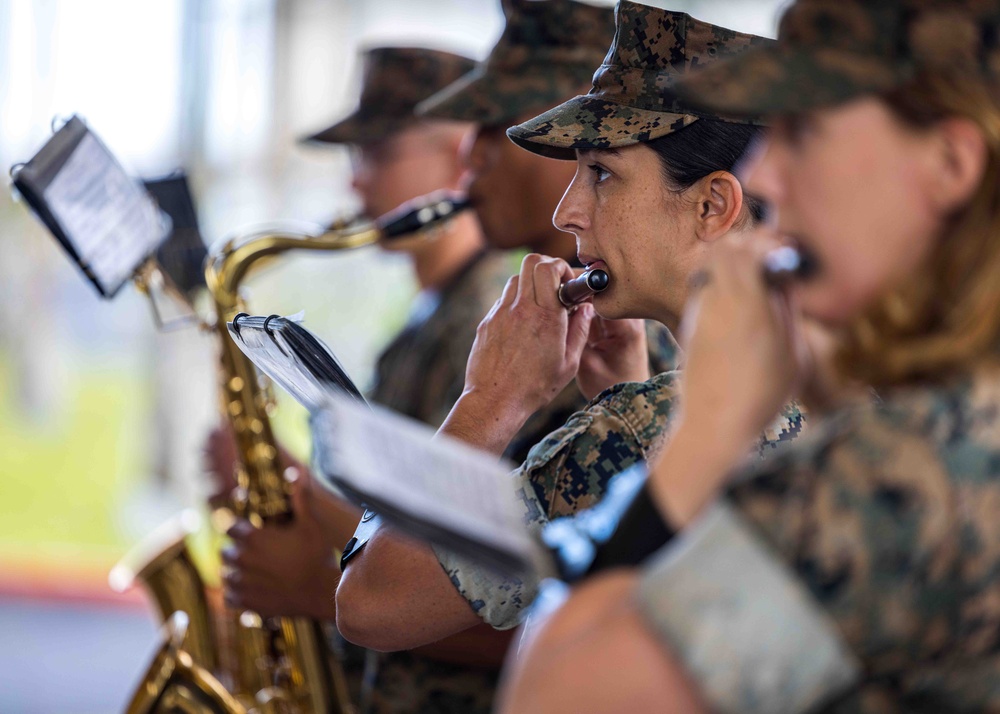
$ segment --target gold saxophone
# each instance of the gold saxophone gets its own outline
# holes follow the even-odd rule
[[[187,548],[185,537],[192,527],[177,521],[129,556],[112,572],[112,586],[120,590],[139,580],[156,605],[165,626],[164,643],[127,708],[128,714],[179,712],[187,714],[243,714],[253,712],[291,714],[348,714],[353,711],[341,668],[328,649],[320,622],[303,618],[261,618],[257,613],[225,611],[220,618],[212,604],[219,596],[207,587]],[[231,424],[241,459],[232,503],[237,514],[257,527],[291,518],[289,497],[268,415],[269,398],[260,385],[254,366],[229,337],[225,324],[246,308],[238,293],[241,283],[260,261],[292,250],[341,251],[421,234],[448,221],[469,204],[462,198],[438,193],[406,204],[374,222],[336,226],[319,235],[290,231],[265,231],[231,240],[207,258],[206,277],[216,312],[212,328],[220,337],[222,408]]]

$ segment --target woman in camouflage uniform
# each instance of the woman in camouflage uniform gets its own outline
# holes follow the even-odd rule
[[[778,47],[758,51],[694,78],[680,91],[698,106],[742,116],[772,116],[775,126],[749,177],[748,186],[776,209],[777,230],[814,258],[816,273],[779,296],[762,284],[759,253],[774,240],[761,235],[753,248],[728,247],[713,257],[693,320],[683,384],[685,411],[652,474],[653,496],[665,521],[684,533],[636,574],[620,573],[589,583],[553,618],[518,665],[504,710],[520,712],[618,711],[697,712],[959,712],[1000,711],[1000,289],[1000,4],[994,0],[909,1],[799,0],[784,17]],[[750,439],[791,393],[807,389],[827,398],[826,418],[813,420],[811,434],[763,466],[731,476]],[[837,404],[844,383],[875,387],[881,401]],[[726,411],[703,408],[724,398]]]
[[[708,246],[728,235],[747,233],[759,219],[733,173],[734,165],[758,130],[748,122],[724,122],[710,114],[696,114],[657,93],[693,67],[767,42],[676,13],[625,1],[617,9],[615,39],[589,95],[573,98],[556,109],[509,132],[520,146],[551,157],[579,161],[577,175],[555,217],[560,229],[577,234],[582,257],[610,271],[613,285],[590,304],[570,315],[555,297],[559,282],[573,275],[567,262],[531,254],[481,327],[468,367],[465,390],[441,431],[499,454],[526,418],[573,378],[596,399],[534,447],[515,474],[528,519],[536,526],[595,504],[603,495],[610,477],[651,456],[668,425],[676,398],[677,372],[649,376],[640,320],[626,325],[594,317],[594,310],[609,318],[652,318],[673,327],[682,311],[690,274],[700,266]],[[450,552],[382,535],[362,568],[349,564],[338,588],[338,624],[347,638],[375,648],[392,649],[418,646],[483,621],[501,630],[515,627],[535,595],[536,583],[506,580]],[[756,450],[769,453],[798,434],[802,421],[797,409],[791,408],[759,432]],[[366,578],[366,571],[392,574],[392,578]],[[599,197],[585,209],[584,194]]]

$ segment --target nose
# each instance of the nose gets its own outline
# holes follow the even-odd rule
[[[590,227],[590,217],[588,211],[588,203],[585,199],[584,188],[580,179],[581,169],[578,165],[577,171],[572,181],[566,190],[553,215],[553,224],[558,230],[570,233],[578,234]]]

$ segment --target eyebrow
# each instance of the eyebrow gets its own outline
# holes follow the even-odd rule
[[[599,155],[610,155],[617,158],[621,156],[621,151],[617,148],[589,148],[580,150],[578,151],[582,155],[596,154]]]

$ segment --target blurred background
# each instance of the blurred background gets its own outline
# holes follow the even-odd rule
[[[130,286],[111,301],[101,300],[56,243],[7,190],[0,195],[0,711],[74,714],[121,711],[157,643],[154,622],[140,593],[115,594],[106,583],[109,570],[141,538],[183,508],[199,508],[206,489],[200,445],[216,420],[215,351],[211,337],[192,329],[157,334],[147,302]],[[282,219],[323,222],[355,211],[346,151],[297,145],[297,138],[329,123],[354,105],[358,48],[381,44],[423,45],[483,57],[502,30],[502,14],[495,0],[0,0],[0,166],[28,160],[49,137],[53,121],[78,113],[136,177],[154,178],[181,168],[188,172],[206,243],[214,242],[261,222]],[[402,323],[415,288],[403,259],[371,250],[331,257],[287,258],[252,282],[251,306],[258,314],[306,312],[306,324],[325,339],[360,385],[369,381],[376,353]],[[650,0],[649,4],[677,9],[732,28],[773,36],[782,0]],[[301,453],[308,448],[303,413],[282,399],[277,427],[282,439]]]

